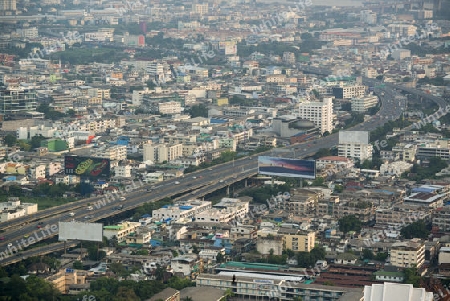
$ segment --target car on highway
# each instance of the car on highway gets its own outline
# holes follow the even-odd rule
[[[173,183],[177,185],[181,183],[177,181],[175,181],[175,182]]]
[[[194,176],[191,178],[195,179],[198,177]]]
[[[5,237],[3,235],[1,238],[0,236],[0,240],[5,240]]]
[[[218,182],[222,183],[225,181],[221,180]]]
[[[24,235],[23,238],[28,238],[30,236],[28,235]]]
[[[88,206],[87,209],[89,211],[93,210],[93,207],[92,206]]]
[[[41,229],[43,227],[41,225],[37,225],[37,229]]]
[[[121,201],[125,201],[127,199],[125,197],[121,197],[120,199]]]
[[[71,212],[67,215],[72,216],[76,215],[75,214],[74,212]]]
[[[12,247],[12,243],[8,243],[7,247],[8,245],[8,247]]]

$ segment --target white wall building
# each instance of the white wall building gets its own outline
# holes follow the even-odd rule
[[[160,114],[180,114],[181,112],[181,103],[173,101],[170,102],[158,103],[158,110]]]
[[[152,211],[152,217],[158,220],[170,218],[173,220],[187,219],[191,219],[201,213],[208,210],[213,206],[211,202],[196,200],[190,200],[190,201],[179,203],[172,205],[167,205],[159,209]]]
[[[179,158],[183,155],[183,144],[180,143],[171,145],[163,144],[145,144],[143,147],[143,161],[151,161],[155,163],[162,163],[165,161],[169,162]]]
[[[115,236],[119,242],[125,241],[127,235],[136,231],[136,230],[141,224],[138,222],[125,222],[114,226],[104,226],[103,229],[103,236],[107,237],[109,239],[113,238]]]
[[[356,112],[365,112],[370,108],[377,106],[378,102],[378,97],[374,95],[369,95],[364,97],[356,98],[351,99],[351,111]]]
[[[391,246],[390,255],[391,264],[398,267],[407,268],[415,266],[415,267],[420,268],[424,264],[425,260],[425,244],[419,239],[412,239],[408,241],[396,242]]]
[[[195,217],[197,222],[211,222],[226,223],[230,221],[235,219],[240,220],[244,219],[249,211],[249,202],[244,202],[238,199],[228,198],[222,198],[222,200],[211,209],[198,214]]]
[[[394,175],[399,176],[406,171],[409,171],[413,166],[413,164],[402,161],[398,161],[396,162],[387,162],[383,163],[380,167],[380,174],[383,175]]]
[[[393,300],[398,301],[430,301],[434,300],[433,292],[426,292],[424,288],[414,288],[412,284],[402,284],[385,282],[384,284],[373,284],[370,286],[364,286],[364,301],[389,301]]]
[[[2,222],[24,216],[33,214],[37,212],[38,208],[37,204],[33,203],[23,203],[16,197],[10,197],[7,202],[0,203],[0,222]]]
[[[116,166],[114,169],[114,176],[116,177],[120,177],[127,178],[131,177],[131,169],[132,171],[131,165],[122,165],[120,166]]]
[[[120,160],[125,160],[127,157],[127,147],[124,145],[113,145],[115,146],[108,147],[104,147],[96,149],[91,149],[91,154],[93,157],[106,158],[111,160],[111,161],[115,160],[122,161]]]
[[[333,129],[333,107],[332,98],[324,98],[322,102],[311,102],[301,103],[299,106],[299,117],[305,119],[315,122],[313,123],[320,128],[321,133],[327,132],[331,133]]]
[[[372,160],[372,156],[373,146],[369,142],[369,132],[365,131],[340,131],[339,136],[338,155],[342,157],[353,158],[358,160],[362,162],[366,160]]]

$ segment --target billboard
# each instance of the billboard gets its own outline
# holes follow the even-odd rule
[[[65,156],[65,174],[70,175],[75,175],[87,177],[100,178],[110,178],[110,160],[103,158],[88,157],[72,156]]]
[[[308,179],[315,179],[316,175],[315,160],[303,160],[283,158],[264,156],[258,156],[258,172],[259,174],[275,176],[286,177],[296,177]]]
[[[102,242],[103,238],[103,224],[99,223],[89,223],[77,222],[59,222],[59,241],[75,240],[94,241],[98,242]]]

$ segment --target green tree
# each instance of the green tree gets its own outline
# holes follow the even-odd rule
[[[400,234],[405,238],[407,239],[416,238],[427,238],[429,234],[429,230],[428,227],[423,220],[419,220],[419,221],[414,222],[404,227],[400,230]]]
[[[413,284],[414,287],[419,287],[420,285],[421,276],[420,276],[416,267],[411,267],[413,268],[407,268],[403,270],[405,276],[404,281],[404,283],[409,284]]]
[[[348,215],[339,219],[339,230],[345,233],[347,233],[350,231],[360,232],[362,223],[361,222],[355,215]]]
[[[342,193],[344,189],[344,186],[339,184],[337,184],[336,186],[335,184],[334,191],[334,192],[338,193]]]
[[[138,297],[133,289],[134,288],[126,287],[119,287],[118,291],[114,298],[113,297],[113,301],[139,301],[142,300]]]
[[[224,294],[224,298],[225,296],[226,300],[230,300],[233,296],[234,297],[235,294],[234,293],[231,289],[226,289],[225,293]]]
[[[331,156],[331,151],[330,149],[322,148],[320,149],[319,149],[313,157],[315,158],[313,159],[317,159],[325,156]]]
[[[13,146],[17,143],[17,139],[16,136],[9,134],[4,137],[4,142],[8,147],[12,147]]]
[[[364,259],[368,259],[370,260],[374,258],[374,255],[372,251],[368,249],[364,249],[362,253],[362,255]]]
[[[36,135],[38,136],[33,136],[31,139],[31,147],[32,149],[41,147],[41,141],[48,139],[44,137],[41,135]]]
[[[126,277],[130,275],[130,272],[124,267],[122,263],[111,263],[109,267],[110,271],[111,271],[117,275],[124,277]]]
[[[182,278],[174,276],[170,278],[167,284],[169,288],[170,287],[179,290],[183,289],[183,288],[195,286],[195,282],[192,281],[188,278]]]
[[[310,252],[311,258],[314,262],[314,265],[317,261],[318,260],[324,260],[326,256],[326,252],[324,248],[320,246],[315,246]]]
[[[200,105],[193,105],[190,109],[189,111],[192,118],[197,117],[203,117],[207,118],[208,116],[208,107],[203,104],[198,104]]]
[[[72,265],[73,268],[76,269],[82,270],[83,269],[83,265],[81,261],[74,261]]]
[[[382,252],[378,252],[375,257],[375,260],[383,262],[385,262],[388,257],[388,253]]]
[[[221,263],[224,262],[225,259],[222,253],[220,252],[219,252],[216,257],[216,261],[217,263]]]

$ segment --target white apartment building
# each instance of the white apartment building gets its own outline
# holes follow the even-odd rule
[[[373,146],[369,142],[369,132],[365,131],[340,131],[339,135],[338,156],[356,159],[362,162],[366,160],[372,160],[372,156]]]
[[[32,180],[33,179],[35,180],[40,179],[45,179],[46,177],[46,166],[45,164],[42,164],[31,167],[28,169],[28,173]]]
[[[383,175],[394,175],[399,176],[405,172],[410,170],[413,166],[413,164],[402,161],[398,161],[396,162],[389,162],[383,163],[380,167],[380,174]]]
[[[202,3],[193,3],[192,6],[192,12],[196,14],[203,15],[208,13],[208,9],[209,7],[208,3],[200,4]]]
[[[104,158],[110,159],[111,161],[115,160],[122,161],[120,160],[125,160],[127,157],[127,147],[124,145],[114,145],[114,146],[95,149],[91,149],[91,156],[95,157]]]
[[[117,239],[119,243],[125,241],[126,237],[127,236],[131,233],[137,232],[136,231],[136,229],[142,225],[138,222],[125,222],[117,225],[109,226],[104,226],[103,229],[103,236],[107,237],[109,239],[113,238],[115,236]]]
[[[417,29],[416,26],[409,24],[390,24],[389,26],[388,24],[388,29],[391,33],[396,34],[398,35],[396,36],[403,36],[407,37],[415,35]]]
[[[169,101],[171,102],[158,103],[158,110],[160,114],[180,114],[181,112],[181,103],[173,101]]]
[[[131,177],[131,169],[132,171],[131,165],[119,165],[114,168],[114,176],[117,177],[127,178]]]
[[[75,175],[56,175],[55,178],[55,183],[57,184],[61,183],[67,185],[74,185],[80,183],[80,177]]]
[[[378,97],[374,95],[368,95],[368,96],[357,98],[352,98],[351,101],[351,111],[356,112],[365,112],[370,108],[377,106],[378,102]]]
[[[405,267],[409,268],[414,266],[420,268],[424,264],[425,260],[425,246],[424,242],[419,239],[412,239],[408,241],[397,242],[392,245],[390,251],[390,261],[393,266],[401,267]]]
[[[377,20],[377,14],[373,12],[370,10],[364,10],[360,12],[360,20],[363,22],[371,25],[376,24]]]
[[[61,171],[62,170],[62,166],[61,162],[50,162],[47,166],[47,174],[50,176],[52,176],[57,173]]]
[[[333,107],[332,98],[324,98],[322,102],[311,102],[301,103],[299,106],[299,117],[305,119],[312,121],[316,126],[320,128],[321,133],[327,132],[331,133],[333,129]]]
[[[338,99],[348,99],[362,97],[364,96],[366,91],[366,87],[362,85],[358,85],[354,84],[356,85],[347,85],[340,87],[332,87],[332,92],[334,96]]]
[[[232,220],[240,220],[244,219],[249,211],[249,202],[244,202],[238,199],[230,198],[223,198],[218,204],[214,205],[212,209],[205,211],[196,215],[196,222],[211,222],[226,223]]]
[[[183,155],[183,145],[180,143],[172,145],[162,144],[145,144],[143,147],[143,161],[151,161],[155,163],[162,163],[165,161],[169,162],[179,158]]]
[[[38,205],[34,203],[23,203],[16,197],[9,197],[7,202],[0,203],[0,222],[3,222],[20,217],[33,214],[38,211]]]
[[[392,51],[392,58],[394,58],[396,60],[403,60],[403,59],[411,57],[411,51],[407,49],[396,49]]]
[[[365,77],[372,78],[376,78],[378,75],[378,73],[376,69],[371,67],[368,67],[364,69],[364,73]]]
[[[173,220],[187,219],[191,219],[195,217],[195,216],[212,208],[212,203],[207,201],[195,200],[189,200],[189,201],[177,203],[172,205],[167,205],[159,209],[152,211],[152,217],[158,220],[171,218]]]
[[[354,167],[354,161],[350,159],[345,157],[333,156],[326,156],[320,158],[316,160],[316,167],[319,171],[320,170],[327,168],[332,168],[336,169],[341,170],[349,169]]]

